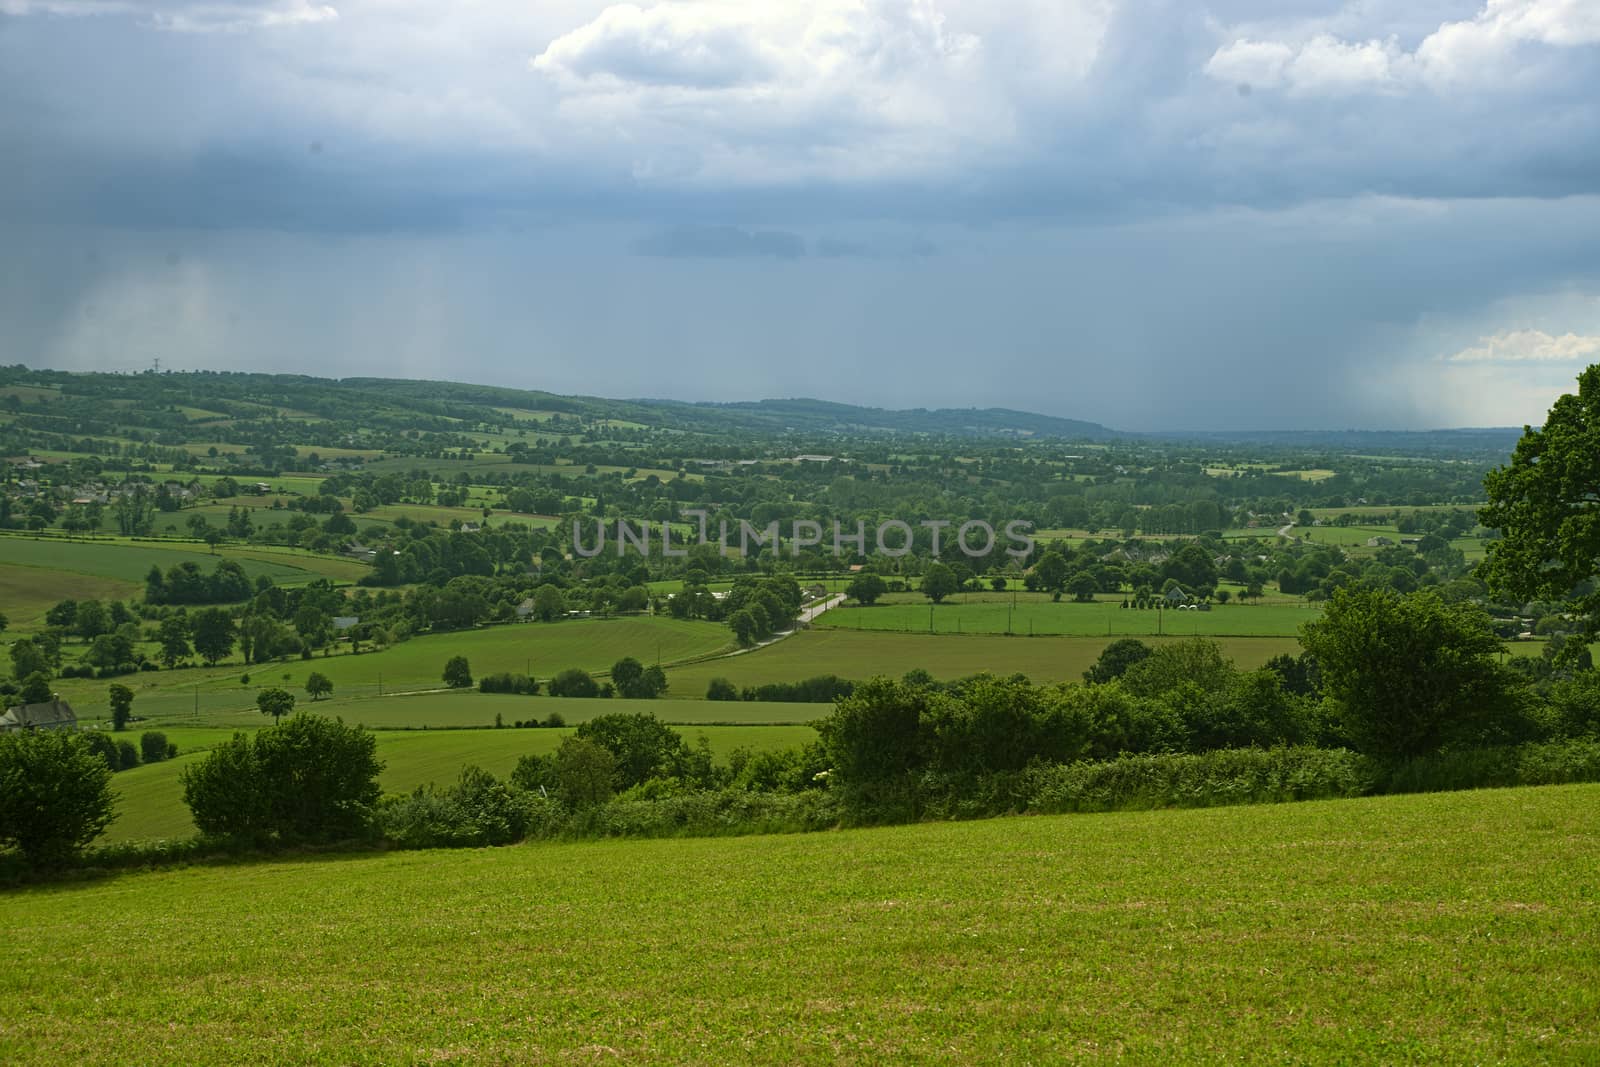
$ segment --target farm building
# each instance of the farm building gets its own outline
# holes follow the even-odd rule
[[[0,716],[0,732],[13,732],[32,729],[59,730],[72,730],[77,728],[77,718],[69,703],[55,697],[51,701],[14,706]]]

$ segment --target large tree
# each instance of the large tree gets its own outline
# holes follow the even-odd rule
[[[1483,525],[1500,531],[1503,537],[1489,543],[1487,559],[1478,572],[1496,593],[1519,599],[1571,600],[1571,608],[1582,616],[1591,637],[1600,625],[1600,584],[1588,582],[1600,572],[1600,364],[1586,369],[1578,376],[1578,392],[1557,398],[1542,429],[1526,428],[1508,464],[1489,473],[1484,482],[1489,502],[1479,513]]]
[[[924,574],[922,582],[922,591],[934,603],[940,603],[946,597],[960,588],[960,584],[954,571],[947,565],[935,562],[928,567]]]
[[[196,613],[191,620],[192,638],[194,649],[209,665],[213,665],[231,653],[236,642],[236,628],[232,618],[226,611],[216,608],[209,608]]]
[[[64,862],[104,830],[114,817],[109,768],[104,759],[94,753],[81,735],[65,731],[34,730],[0,735],[0,843],[14,845],[32,865],[47,866]]]
[[[1320,667],[1323,692],[1334,717],[1352,743],[1364,753],[1382,758],[1407,757],[1431,752],[1451,741],[1475,743],[1515,740],[1521,728],[1523,687],[1514,674],[1494,660],[1501,647],[1483,610],[1469,603],[1448,604],[1431,592],[1405,595],[1388,590],[1347,588],[1336,591],[1321,619],[1302,625],[1302,643]]]

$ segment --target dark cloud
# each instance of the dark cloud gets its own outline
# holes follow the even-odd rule
[[[634,250],[640,255],[676,258],[758,258],[795,259],[806,255],[806,245],[802,238],[791,232],[768,230],[748,230],[734,226],[673,226],[640,238],[634,244]]]

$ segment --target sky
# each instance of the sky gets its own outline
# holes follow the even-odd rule
[[[1600,0],[675,0],[621,4],[542,0],[0,0],[0,362],[65,369],[196,368],[463,380],[604,396],[721,400],[806,396],[889,407],[1015,407],[1135,430],[1405,428],[1534,424],[1600,353]]]

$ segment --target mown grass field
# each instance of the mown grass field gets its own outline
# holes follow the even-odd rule
[[[124,599],[143,594],[143,585],[117,579],[0,562],[0,609],[9,619],[8,629],[31,630],[43,628],[45,611],[62,599]],[[0,542],[0,554],[4,553],[7,544]]]
[[[936,606],[919,594],[890,595],[868,608],[850,604],[825,612],[816,622],[817,627],[921,633],[1060,635],[1113,637],[1170,634],[1190,636],[1259,636],[1294,637],[1303,623],[1321,617],[1320,606],[1303,604],[1216,604],[1209,612],[1123,608],[1121,597],[1100,599],[1092,603],[1053,602],[1047,594],[961,593]]]
[[[740,687],[771,682],[792,682],[827,673],[858,680],[878,675],[898,676],[918,667],[943,680],[986,671],[1001,675],[1021,672],[1036,682],[1081,680],[1082,672],[1095,662],[1108,642],[1108,637],[1031,637],[1006,635],[901,633],[830,628],[821,628],[803,632],[751,652],[667,670],[672,695],[681,698],[703,696],[711,678],[726,677]],[[1279,653],[1299,654],[1299,642],[1291,637],[1217,638],[1223,652],[1242,667],[1254,669]],[[1179,637],[1149,638],[1150,643],[1183,639]]]
[[[865,1062],[1594,1063],[1600,1056],[1600,786],[1572,786],[1239,808],[995,820],[784,837],[598,842],[202,866],[12,891],[0,916],[0,1057],[11,1063],[222,1062]]]
[[[572,666],[590,672],[606,671],[622,657],[632,656],[647,664],[680,662],[734,647],[730,632],[722,624],[657,617],[624,617],[496,626],[467,631],[423,635],[384,649],[250,665],[235,662],[215,667],[141,673],[120,679],[135,689],[135,714],[162,720],[228,713],[252,706],[260,687],[284,686],[305,700],[303,688],[309,673],[319,672],[333,681],[335,701],[441,688],[443,667],[452,656],[466,655],[475,678],[498,672],[529,673],[543,681]],[[76,706],[81,702],[80,717],[105,717],[106,680],[61,680],[57,688]],[[245,673],[252,679],[248,687],[239,683]]]
[[[322,576],[351,581],[368,572],[364,564],[292,550],[250,546],[221,546],[215,555],[203,548],[160,545],[124,539],[77,540],[0,536],[0,564],[37,570],[35,591],[42,596],[51,596],[61,571],[142,584],[152,564],[165,570],[182,562],[194,562],[208,574],[222,558],[237,560],[250,577],[266,574],[279,584],[294,585]]]
[[[463,767],[474,764],[504,778],[523,755],[553,752],[574,729],[540,729],[517,729],[376,731],[379,759],[386,763],[379,783],[388,792],[406,792],[430,782],[443,786],[455,781]],[[180,778],[183,768],[205,757],[204,750],[232,737],[234,730],[168,730],[168,737],[182,749],[178,758],[119,772],[111,779],[117,799],[118,817],[101,840],[107,842],[186,838],[195,832],[187,807],[183,804]],[[714,755],[722,761],[737,747],[760,751],[800,747],[817,736],[810,726],[744,726],[685,726],[678,729],[692,744],[704,734]],[[137,744],[137,732],[128,737]]]

